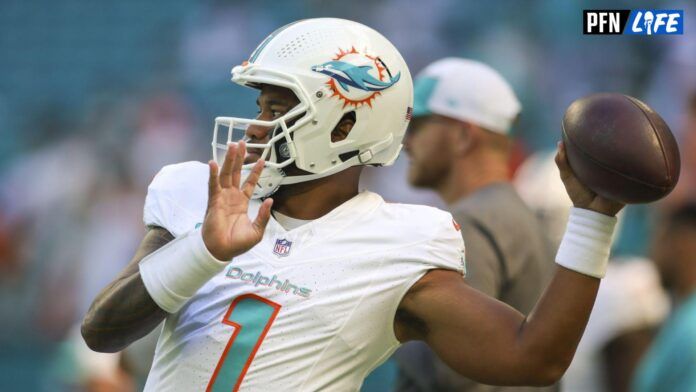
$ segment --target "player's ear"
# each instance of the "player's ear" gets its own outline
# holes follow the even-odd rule
[[[458,129],[452,142],[454,151],[457,156],[465,156],[476,146],[479,141],[478,128],[469,123],[465,122],[458,122]]]
[[[333,143],[341,141],[345,139],[348,135],[352,129],[355,124],[356,120],[355,112],[351,111],[343,116],[331,133],[331,140]]]

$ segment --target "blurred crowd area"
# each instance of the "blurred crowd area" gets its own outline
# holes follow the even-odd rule
[[[582,9],[607,8],[597,1],[459,1],[455,0],[249,1],[150,1],[4,0],[0,4],[0,276],[0,390],[71,390],[87,386],[86,375],[99,371],[100,363],[80,364],[80,352],[77,326],[93,298],[127,263],[144,232],[141,213],[147,184],[163,165],[188,160],[209,160],[213,121],[216,115],[255,117],[255,92],[230,84],[230,67],[241,63],[267,34],[286,23],[302,18],[330,16],[359,20],[385,34],[402,52],[414,75],[430,62],[445,56],[459,56],[483,61],[498,70],[510,81],[524,106],[516,131],[517,142],[513,170],[531,154],[555,147],[564,110],[573,99],[596,91],[618,91],[639,97],[661,113],[679,139],[683,158],[682,183],[668,204],[696,197],[693,187],[696,165],[691,155],[696,147],[696,120],[687,116],[688,95],[696,91],[696,37],[689,28],[696,25],[696,7],[685,2],[660,2],[658,7],[685,9],[685,36],[582,36]],[[443,205],[432,193],[412,190],[407,185],[403,158],[392,168],[367,171],[364,185],[391,200]],[[615,254],[647,256],[653,220],[664,205],[628,208]],[[617,1],[611,8],[655,8],[655,1]]]

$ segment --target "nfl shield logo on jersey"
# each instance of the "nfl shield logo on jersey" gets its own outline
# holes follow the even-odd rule
[[[273,253],[281,257],[288,256],[290,252],[291,248],[292,242],[285,239],[277,239],[274,246]]]

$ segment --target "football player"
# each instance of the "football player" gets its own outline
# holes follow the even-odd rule
[[[599,197],[578,182],[566,162],[562,145],[556,158],[567,190],[575,205],[556,261],[561,265],[534,310],[527,316],[469,287],[464,280],[464,243],[450,214],[430,207],[385,203],[378,194],[357,191],[361,169],[366,165],[389,165],[397,158],[412,111],[412,80],[404,60],[388,40],[365,25],[341,19],[324,18],[299,21],[280,28],[265,39],[245,63],[232,69],[232,81],[259,90],[257,119],[217,117],[211,163],[188,162],[164,167],[149,186],[143,217],[149,229],[129,266],[98,295],[83,322],[82,333],[92,350],[117,352],[165,321],[145,391],[356,391],[368,373],[388,358],[401,343],[416,339],[425,341],[453,370],[483,383],[542,385],[556,382],[570,362],[585,325],[606,266],[616,214],[623,205]]]

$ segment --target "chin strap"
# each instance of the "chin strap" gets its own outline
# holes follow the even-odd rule
[[[349,159],[337,165],[322,173],[301,175],[286,176],[282,169],[274,169],[280,171],[283,176],[280,186],[305,182],[333,175],[350,167],[362,165],[369,165],[371,160],[381,152],[390,146],[393,141],[393,136],[391,133],[388,137],[372,146],[370,149],[363,150]]]

